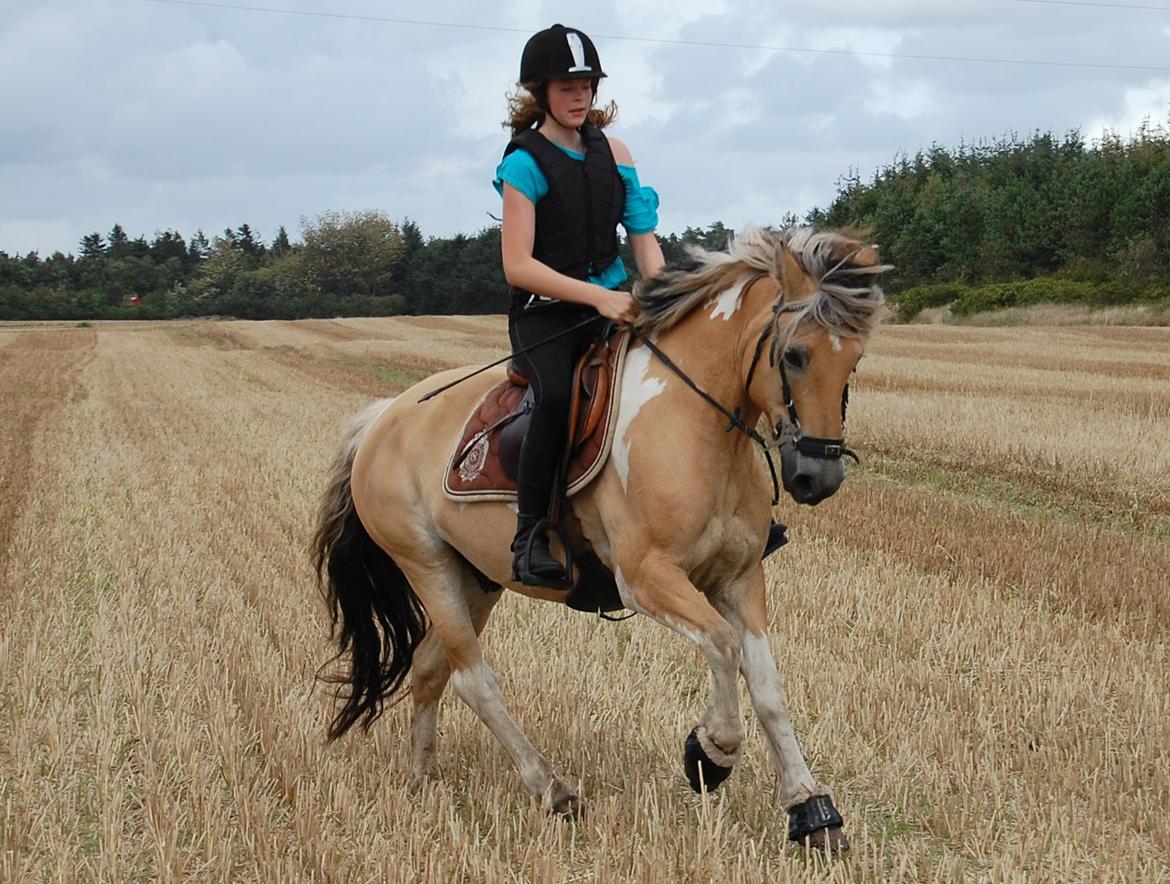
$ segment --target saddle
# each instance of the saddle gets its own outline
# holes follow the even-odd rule
[[[487,392],[468,418],[444,476],[444,491],[449,498],[462,502],[515,500],[520,448],[535,400],[527,379],[509,362],[508,377]],[[621,375],[629,340],[629,332],[620,332],[596,344],[583,355],[575,370],[570,408],[566,498],[576,494],[598,475],[604,465],[611,447],[617,399],[613,391]]]
[[[487,392],[469,416],[444,473],[444,492],[449,498],[462,502],[515,500],[520,449],[535,400],[526,378],[509,362],[508,377]],[[569,421],[570,431],[563,474],[566,500],[588,485],[603,469],[612,445],[619,397],[614,393],[622,375],[630,334],[623,331],[597,343],[582,358],[575,369]],[[617,611],[623,607],[614,577],[576,528],[574,519],[564,520],[572,550],[572,561],[576,563],[577,583],[565,596],[565,604],[572,608],[593,613]]]

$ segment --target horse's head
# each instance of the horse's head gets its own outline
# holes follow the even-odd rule
[[[875,278],[887,267],[879,263],[877,248],[843,233],[786,230],[777,248],[774,278],[780,288],[765,335],[768,339],[766,354],[769,371],[760,371],[759,399],[776,439],[783,440],[781,450],[783,487],[797,502],[814,505],[835,493],[844,478],[843,456],[854,456],[845,446],[844,429],[849,377],[861,357],[868,335],[878,320],[884,298]],[[756,349],[761,361],[765,351]]]

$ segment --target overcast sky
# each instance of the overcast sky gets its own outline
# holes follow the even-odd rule
[[[458,24],[452,27],[127,0],[0,0],[0,249],[11,253],[74,251],[82,235],[121,223],[131,237],[174,228],[188,238],[199,227],[211,235],[246,222],[269,241],[282,223],[295,238],[302,218],[328,210],[380,209],[396,220],[414,218],[427,236],[478,232],[500,208],[489,181],[508,137],[499,124],[527,34],[558,21],[594,35],[608,77],[600,93],[621,108],[613,131],[632,147],[643,180],[661,193],[660,232],[722,221],[730,226],[775,223],[785,213],[829,205],[839,177],[853,167],[865,178],[900,153],[1040,129],[1099,136],[1105,126],[1129,134],[1145,116],[1164,126],[1170,116],[1170,0],[1132,0],[1132,7],[1166,5],[1166,10],[1016,0],[824,0],[797,4],[772,0],[605,0],[568,4],[532,0],[397,2],[390,0],[239,0],[238,6]],[[1099,67],[1050,66],[907,58],[916,55],[1069,62]],[[698,42],[874,53],[802,52],[692,45]]]

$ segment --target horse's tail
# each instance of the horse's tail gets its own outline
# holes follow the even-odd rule
[[[423,607],[399,566],[373,541],[355,510],[351,490],[351,472],[357,449],[372,424],[393,400],[380,400],[354,417],[344,430],[342,445],[329,471],[328,482],[320,504],[311,549],[320,591],[330,610],[333,638],[337,640],[338,652],[330,663],[349,653],[349,670],[322,679],[344,686],[338,694],[345,701],[329,725],[329,740],[337,739],[358,722],[366,731],[382,713],[385,699],[398,691],[411,667],[413,654],[429,627]]]

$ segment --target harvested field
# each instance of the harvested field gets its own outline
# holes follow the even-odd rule
[[[408,708],[391,710],[370,733],[324,744],[330,700],[313,676],[327,657],[327,616],[313,584],[306,547],[317,496],[343,420],[374,397],[397,392],[438,368],[485,361],[506,353],[502,317],[418,317],[304,322],[201,322],[0,328],[0,730],[0,881],[661,881],[1170,880],[1170,329],[909,326],[884,328],[863,361],[851,393],[849,440],[864,458],[837,495],[815,509],[780,504],[794,541],[769,561],[772,643],[810,764],[833,789],[855,849],[843,862],[807,858],[790,848],[763,742],[750,713],[743,762],[717,794],[700,800],[681,775],[681,743],[706,701],[707,669],[690,644],[642,618],[614,624],[512,595],[501,602],[485,634],[488,653],[517,720],[590,802],[588,818],[574,826],[550,818],[526,795],[505,751],[453,694],[444,701],[438,750],[444,778],[413,795],[406,789]]]

